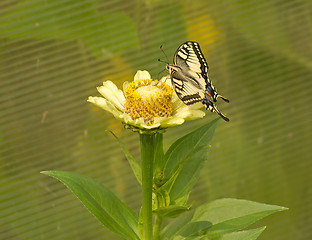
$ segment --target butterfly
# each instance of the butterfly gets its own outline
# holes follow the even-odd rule
[[[172,84],[175,91],[177,95],[186,105],[190,105],[195,103],[200,102],[205,105],[206,109],[216,113],[220,115],[226,122],[230,120],[222,114],[216,107],[217,98],[219,97],[225,101],[225,102],[229,102],[229,100],[222,96],[218,94],[216,90],[209,79],[208,74],[208,65],[205,59],[198,43],[191,41],[187,41],[178,47],[174,55],[173,61],[174,65],[168,63],[166,67],[169,72],[171,79]]]

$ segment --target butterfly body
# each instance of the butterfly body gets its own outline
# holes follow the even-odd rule
[[[169,72],[173,87],[179,98],[187,105],[194,104],[198,102],[202,102],[209,111],[218,113],[226,122],[230,120],[222,114],[217,108],[215,104],[217,102],[217,98],[220,97],[225,101],[228,102],[230,101],[218,94],[216,90],[209,79],[208,74],[208,65],[205,59],[197,42],[188,41],[179,46],[179,47],[175,53],[173,59],[174,65],[168,64],[166,68],[170,71]]]

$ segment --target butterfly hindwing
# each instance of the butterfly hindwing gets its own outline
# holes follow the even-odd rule
[[[175,53],[173,59],[174,65],[167,65],[171,78],[172,84],[179,98],[187,105],[193,104],[199,102],[201,102],[207,107],[205,108],[213,112],[217,112],[224,120],[229,121],[216,107],[215,104],[217,102],[217,98],[220,96],[224,101],[229,102],[227,99],[219,95],[209,79],[208,74],[208,65],[201,51],[199,44],[197,42],[189,41],[179,46],[179,47]]]
[[[194,77],[188,72],[184,72],[183,69],[178,68],[178,70],[177,71],[173,70],[171,74],[171,78],[173,85],[174,88],[179,98],[187,105],[193,104],[197,102],[201,102],[204,98],[205,94],[201,87],[200,83],[198,81],[194,80]]]

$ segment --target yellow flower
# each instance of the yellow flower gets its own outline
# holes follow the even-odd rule
[[[191,108],[183,103],[176,95],[172,89],[171,82],[169,77],[164,77],[160,80],[152,80],[150,74],[146,71],[137,71],[133,82],[125,82],[123,86],[123,91],[117,88],[113,82],[109,81],[103,82],[103,86],[98,87],[97,89],[103,97],[89,97],[88,101],[113,114],[115,118],[120,120],[124,123],[126,127],[130,128],[135,131],[140,131],[141,133],[152,130],[160,130],[169,127],[182,124],[186,120],[192,120],[202,118],[206,114],[202,111],[197,109]]]

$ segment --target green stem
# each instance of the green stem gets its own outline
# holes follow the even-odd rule
[[[162,223],[162,217],[158,216],[157,216],[154,228],[154,240],[159,240],[160,238],[160,234],[159,236],[160,232],[160,228]]]
[[[142,167],[142,208],[143,224],[144,234],[145,240],[153,240],[152,210],[152,198],[153,176],[153,165],[154,155],[155,139],[155,135],[140,134],[141,153]]]

